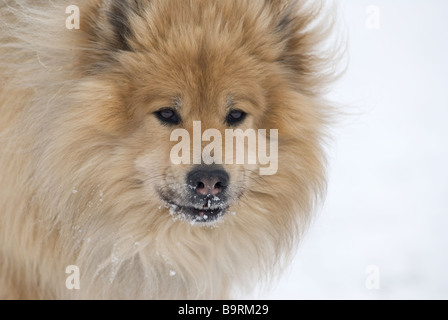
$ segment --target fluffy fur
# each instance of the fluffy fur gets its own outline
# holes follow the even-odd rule
[[[270,279],[286,265],[308,223],[314,207],[325,191],[325,158],[322,145],[328,110],[322,100],[322,94],[331,77],[334,51],[324,54],[319,49],[331,30],[331,19],[321,14],[322,5],[300,0],[193,0],[110,0],[46,1],[2,0],[0,8],[0,298],[21,299],[133,299],[205,299],[228,298],[238,289],[250,290],[261,281]],[[158,194],[161,189],[180,184],[190,166],[172,166],[169,160],[171,128],[161,125],[153,115],[158,108],[182,101],[183,127],[190,130],[193,120],[202,120],[203,127],[216,128],[224,132],[225,100],[229,96],[251,115],[241,128],[279,129],[279,172],[273,176],[261,176],[243,166],[231,166],[227,168],[241,195],[232,202],[232,210],[215,227],[194,225],[172,217]],[[80,6],[81,30],[65,29],[66,7],[72,4]],[[78,265],[81,277],[81,290],[66,289],[66,268],[70,265]]]

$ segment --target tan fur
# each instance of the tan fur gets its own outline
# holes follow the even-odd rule
[[[132,298],[165,299],[228,298],[238,289],[250,290],[259,282],[271,279],[287,263],[308,223],[315,204],[325,191],[325,163],[322,145],[327,112],[320,96],[330,77],[331,61],[318,49],[331,29],[314,1],[237,0],[57,1],[7,1],[0,5],[0,299],[73,299]],[[169,161],[171,128],[161,126],[152,113],[182,97],[184,127],[191,131],[193,120],[201,120],[204,128],[215,128],[224,133],[225,99],[230,94],[251,115],[241,128],[279,129],[279,172],[273,176],[260,176],[244,166],[229,166],[228,171],[245,194],[231,208],[237,215],[227,214],[216,227],[202,227],[172,218],[157,193],[160,188],[181,183],[190,166],[173,166]],[[117,1],[133,8],[128,16],[131,33],[123,42],[106,15]],[[81,30],[67,30],[65,8],[76,1],[81,10]],[[65,286],[67,265],[78,265],[81,273],[81,290],[70,291]]]

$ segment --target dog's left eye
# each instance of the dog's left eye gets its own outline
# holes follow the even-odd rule
[[[180,116],[178,114],[175,109],[169,108],[165,108],[160,110],[155,113],[156,116],[162,123],[172,125],[176,125],[180,124],[181,120]]]
[[[242,123],[245,119],[247,115],[246,113],[240,110],[231,110],[227,116],[227,117],[226,121],[228,125],[233,126]]]

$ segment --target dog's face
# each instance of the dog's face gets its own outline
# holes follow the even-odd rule
[[[141,151],[138,155],[135,164],[149,197],[155,192],[157,197],[170,207],[171,213],[191,221],[205,223],[213,222],[230,210],[247,191],[250,187],[250,180],[255,178],[257,165],[227,161],[230,156],[235,160],[238,152],[233,144],[231,151],[225,146],[227,130],[253,130],[264,129],[265,105],[263,84],[264,78],[259,69],[260,65],[256,65],[240,52],[223,52],[216,44],[210,43],[204,48],[195,45],[182,50],[182,59],[176,58],[179,54],[177,50],[171,53],[173,57],[161,59],[147,58],[146,69],[135,71],[137,81],[131,86],[139,92],[129,98],[135,103],[135,110],[140,120],[136,134],[143,141],[151,140],[141,146]],[[221,150],[220,161],[209,161],[201,157],[200,161],[194,161],[193,149],[200,142],[200,156],[210,142],[216,142],[218,150],[213,150],[212,155]],[[185,163],[175,163],[172,158],[175,148],[181,141],[191,148],[181,151],[190,160]],[[173,132],[180,129],[186,131],[188,139],[171,141]],[[204,134],[208,130],[214,130],[219,134],[221,142],[214,137],[203,140]]]

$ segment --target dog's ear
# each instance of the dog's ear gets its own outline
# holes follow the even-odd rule
[[[297,0],[265,0],[267,4],[272,8],[273,14],[275,18],[275,31],[287,35],[291,30],[291,26],[294,21],[295,16],[294,11],[297,10]]]
[[[134,1],[122,1],[116,0],[114,1],[110,1],[109,6],[106,8],[105,13],[106,22],[110,28],[111,38],[107,40],[109,40],[109,44],[111,47],[111,49],[116,49],[126,51],[133,51],[130,42],[132,37],[131,22],[131,14],[135,11],[134,4],[135,5]]]
[[[330,57],[325,56],[331,54],[322,50],[322,46],[328,38],[334,25],[334,20],[329,14],[330,12],[325,9],[325,2],[321,0],[265,0],[270,7],[275,18],[271,27],[279,42],[282,49],[277,61],[290,70],[289,74],[293,76],[292,82],[296,82],[302,91],[314,91],[315,88],[314,83],[322,83],[323,74],[332,62]],[[330,83],[331,74],[326,77]],[[337,60],[334,56],[332,60]],[[310,90],[306,89],[310,86]]]
[[[89,36],[90,44],[95,45],[95,49],[106,50],[110,52],[123,51],[133,51],[133,47],[132,43],[134,38],[132,24],[141,18],[139,15],[143,4],[142,0],[103,0],[99,6],[93,6],[86,16],[86,31]]]

